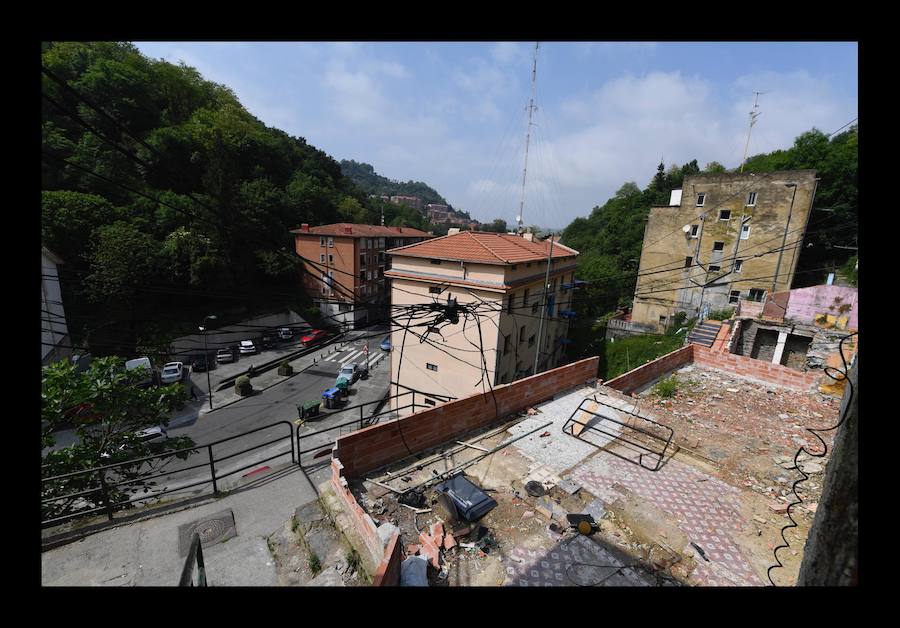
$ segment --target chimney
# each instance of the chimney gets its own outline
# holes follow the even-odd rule
[[[524,233],[522,237],[526,240],[530,242],[533,242],[534,238],[534,234],[530,232],[526,232],[528,233]]]
[[[352,226],[345,226],[344,229],[344,233],[347,234],[352,234]]]
[[[395,228],[397,231],[402,233],[402,227],[400,226],[396,226]]]
[[[453,228],[449,228],[448,231],[448,235],[452,235],[460,233],[460,229],[455,227]]]
[[[309,232],[309,224],[307,223],[302,223],[300,229],[305,232]]]

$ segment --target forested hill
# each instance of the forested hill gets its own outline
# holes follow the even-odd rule
[[[695,159],[683,166],[660,164],[656,174],[643,190],[634,182],[625,183],[611,199],[593,209],[589,216],[575,219],[563,232],[562,242],[581,252],[578,261],[578,277],[590,283],[575,303],[583,314],[592,317],[608,314],[619,306],[629,305],[632,301],[646,220],[651,206],[668,203],[670,190],[680,187],[685,176],[705,172],[727,172],[723,165],[712,161],[703,170]],[[795,286],[814,285],[824,282],[828,272],[843,267],[851,277],[855,256],[855,248],[858,229],[858,199],[857,176],[858,160],[857,129],[855,125],[848,130],[830,137],[816,128],[801,134],[790,148],[750,157],[743,172],[767,172],[777,170],[816,169],[819,182],[813,210],[799,261]]]
[[[392,180],[377,174],[372,165],[351,160],[341,160],[340,167],[344,175],[350,179],[367,194],[394,196],[395,195],[416,196],[422,199],[424,204],[432,203],[447,204],[445,199],[435,190],[423,182],[415,181],[400,182]]]
[[[303,139],[266,126],[249,113],[229,88],[203,79],[194,68],[146,58],[131,43],[44,43],[42,51],[42,242],[64,259],[63,293],[71,332],[76,339],[91,340],[94,353],[142,344],[189,317],[183,313],[193,305],[208,315],[213,293],[241,307],[258,307],[275,293],[292,293],[297,270],[290,229],[302,223],[321,224],[375,212],[363,193],[343,172],[336,161]]]

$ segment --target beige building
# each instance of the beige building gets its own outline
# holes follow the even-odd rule
[[[532,234],[518,235],[465,231],[390,250],[392,268],[384,274],[391,281],[391,299],[395,321],[391,336],[391,382],[412,389],[460,398],[533,374],[539,344],[541,357],[538,372],[556,367],[560,362],[570,314],[577,252],[558,243],[553,244],[546,303],[544,285],[551,243],[532,239]],[[429,331],[427,326],[439,313],[419,318],[401,306],[447,303],[449,298],[462,307],[477,307],[476,313],[467,316],[461,311],[458,321]],[[437,401],[425,398],[424,404],[435,405]],[[538,339],[543,309],[542,339]]]
[[[652,207],[645,231],[629,331],[662,332],[669,326],[675,313],[683,311],[690,317],[705,317],[709,311],[733,307],[743,298],[761,302],[767,293],[787,290],[791,287],[814,198],[817,182],[815,169],[761,173],[695,175],[686,177],[681,190],[673,190],[668,206]]]

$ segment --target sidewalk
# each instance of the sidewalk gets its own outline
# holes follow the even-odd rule
[[[211,586],[273,586],[277,584],[274,560],[267,545],[267,538],[289,521],[297,508],[316,499],[315,488],[297,466],[287,465],[255,479],[221,498],[209,503],[177,512],[123,525],[90,535],[78,541],[42,553],[42,585],[50,586],[177,586],[185,562],[184,541],[186,527],[215,517],[215,521],[199,527],[207,535],[222,530],[223,520],[231,524],[229,510],[233,515],[234,537],[204,543],[203,552],[208,582]]]

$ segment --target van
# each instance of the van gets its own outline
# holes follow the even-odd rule
[[[145,369],[145,377],[138,382],[138,385],[142,387],[148,387],[152,385],[153,381],[153,370],[149,357],[142,357],[126,361],[125,366],[126,371],[137,369]]]

